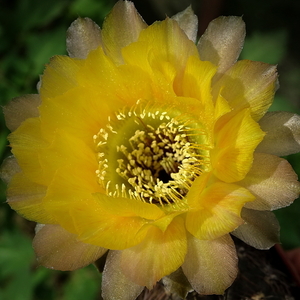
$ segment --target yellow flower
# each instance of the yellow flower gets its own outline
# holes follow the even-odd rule
[[[8,204],[26,218],[39,223],[33,244],[40,264],[57,270],[73,270],[92,263],[108,251],[103,276],[103,299],[135,299],[145,286],[151,288],[160,278],[167,282],[174,271],[187,278],[191,288],[202,294],[222,294],[233,282],[237,273],[237,256],[230,233],[259,249],[267,249],[278,241],[278,224],[271,210],[289,205],[299,194],[300,186],[296,175],[287,161],[277,156],[300,152],[299,139],[300,116],[282,112],[266,113],[273,100],[277,80],[276,67],[267,64],[245,60],[236,62],[242,47],[245,33],[244,23],[239,17],[221,17],[211,22],[206,32],[196,45],[197,18],[189,8],[171,18],[147,26],[130,1],[119,1],[105,20],[102,30],[89,19],[77,19],[68,30],[67,44],[69,56],[54,56],[46,68],[39,85],[39,94],[16,98],[4,108],[7,125],[12,131],[9,138],[13,156],[7,159],[2,169],[2,176],[8,183]]]

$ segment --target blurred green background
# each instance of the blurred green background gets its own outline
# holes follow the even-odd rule
[[[282,110],[300,113],[300,41],[299,36],[300,22],[300,0],[268,0],[264,1],[256,0],[249,1],[235,0],[197,0],[193,1],[175,0],[166,1],[160,0],[141,0],[134,3],[148,24],[157,19],[163,19],[166,15],[171,16],[191,4],[199,18],[199,32],[202,33],[210,20],[220,15],[242,15],[247,27],[247,37],[241,57],[273,64],[278,64],[280,87],[271,110]],[[88,16],[100,24],[115,2],[111,0],[54,0],[50,1],[30,0],[0,0],[0,106],[5,105],[11,98],[28,93],[35,93],[38,79],[50,57],[59,54],[66,54],[65,45],[65,34],[69,24],[79,16],[84,17]],[[5,202],[5,186],[1,181],[0,186],[0,300],[9,300],[55,299],[64,300],[89,300],[100,299],[100,284],[101,278],[96,269],[92,266],[73,272],[61,272],[50,270],[37,266],[31,244],[34,228],[34,224],[25,220],[12,211]],[[282,228],[281,237],[283,245],[286,249],[300,247],[300,201],[296,201],[293,205],[277,212]],[[8,133],[1,112],[0,117],[0,148],[1,162],[9,153],[6,137]],[[300,173],[300,154],[295,154],[288,158],[299,175]]]

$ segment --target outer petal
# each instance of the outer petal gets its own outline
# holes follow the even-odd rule
[[[90,51],[95,49],[100,46],[102,46],[101,30],[99,26],[89,18],[79,18],[73,22],[69,28],[67,32],[67,38],[66,42],[67,46],[67,50],[70,57],[74,57],[78,58],[85,59]]]
[[[176,21],[177,21],[181,29],[185,32],[189,39],[193,41],[194,43],[196,42],[198,26],[198,19],[196,15],[194,13],[191,7],[192,6],[187,7],[184,11],[180,12],[173,16],[171,17]]]
[[[141,293],[145,286],[141,286],[133,282],[122,272],[121,267],[121,261],[122,251],[109,251],[106,261],[104,271],[102,277],[102,295],[104,300],[132,300],[136,299],[139,294]]]
[[[259,153],[255,153],[253,165],[250,171],[247,175],[244,180],[240,181],[239,185],[243,186],[249,190],[256,198],[253,202],[246,203],[245,207],[260,210],[273,210],[290,205],[299,195],[300,191],[300,184],[297,180],[297,175],[294,171],[289,163],[284,159],[272,155]]]
[[[198,45],[199,52],[201,60],[207,60],[218,66],[219,66],[218,73],[224,73],[230,67],[235,63],[238,58],[243,46],[245,35],[245,25],[241,17],[225,17],[223,16],[211,21],[207,29],[200,39]]]
[[[152,226],[148,231],[148,233],[143,242],[131,248],[123,250],[122,255],[122,270],[132,281],[143,286],[147,286],[150,290],[155,284],[155,283],[163,277],[173,272],[179,268],[183,262],[187,249],[184,223],[181,217],[177,217],[173,221],[163,233],[158,227]]]
[[[261,249],[263,250],[271,248],[275,243],[280,243],[279,234],[280,227],[275,215],[268,211],[260,211],[243,208],[242,213],[242,217],[245,221],[245,223],[238,227],[232,234],[242,240],[246,243],[257,249]]]
[[[1,166],[0,167],[0,177],[3,181],[5,184],[9,184],[9,183],[14,175],[17,173],[21,172],[20,166],[19,166],[15,157],[14,156],[10,156],[6,158],[5,158]]]
[[[272,103],[276,87],[276,82],[277,76],[276,67],[268,64],[246,60],[241,60],[229,69],[213,87],[213,94],[216,95],[220,92],[224,98],[228,101],[232,108],[238,110],[250,107],[252,117],[257,121],[264,115]]]
[[[229,235],[224,236],[214,240],[203,241],[191,236],[188,237],[188,252],[186,256],[184,264],[182,266],[183,271],[187,277],[192,286],[198,293],[207,295],[212,294],[223,294],[226,288],[228,288],[233,282],[237,275],[238,268],[237,267],[237,256],[234,244]]]
[[[253,158],[253,153],[258,144],[262,141],[264,134],[257,123],[252,119],[248,110],[241,111],[232,117],[230,113],[220,118],[215,127],[215,147],[211,152],[211,161],[215,176],[226,182],[233,182],[238,181],[244,178],[251,167]]]
[[[258,146],[256,151],[266,153],[282,156],[300,152],[300,116],[292,113],[286,112],[269,112],[261,119],[259,123],[263,131],[267,133],[265,137],[262,142]]]
[[[187,197],[189,203],[192,210],[186,214],[186,227],[189,232],[199,239],[206,240],[214,239],[230,232],[243,223],[243,221],[240,217],[241,210],[245,203],[245,202],[253,200],[254,198],[247,190],[236,185],[219,182],[211,185],[200,194],[201,189],[199,188],[198,180],[196,179]]]
[[[122,58],[121,49],[131,43],[137,40],[141,31],[148,26],[146,24],[136,10],[133,3],[129,1],[118,1],[115,5],[110,13],[106,18],[103,24],[102,34],[104,45],[105,53],[113,59],[115,63],[120,64],[124,63]]]
[[[75,235],[66,231],[58,225],[45,225],[37,232],[33,242],[33,246],[40,264],[48,268],[65,271],[71,271],[88,265],[92,263],[104,254],[108,250],[103,248],[83,243],[77,240]]]
[[[3,107],[3,111],[7,127],[11,131],[16,130],[20,125],[20,124],[28,118],[37,117],[39,114],[38,107],[41,103],[40,96],[36,94],[27,95],[15,98],[10,101],[7,105]]]

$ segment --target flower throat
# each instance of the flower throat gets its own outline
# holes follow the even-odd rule
[[[100,183],[106,190],[107,195],[115,197],[128,197],[150,203],[161,205],[180,203],[187,193],[191,184],[196,177],[201,174],[204,161],[203,157],[204,151],[203,146],[195,141],[203,136],[203,132],[188,126],[188,121],[180,121],[178,117],[170,117],[167,112],[155,111],[144,111],[140,113],[133,111],[125,113],[118,113],[113,123],[110,118],[105,130],[102,128],[94,138],[97,150],[99,166],[96,172]]]

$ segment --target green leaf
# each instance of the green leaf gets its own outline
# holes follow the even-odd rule
[[[300,202],[298,198],[291,206],[275,211],[274,212],[279,221],[281,227],[280,238],[282,245],[284,249],[291,249],[300,247],[300,236],[299,232],[300,224],[299,214],[300,208]]]
[[[97,294],[100,294],[101,278],[98,272],[94,266],[91,265],[87,267],[73,272],[72,271],[70,280],[66,284],[64,290],[64,295],[63,300],[91,300],[98,299]]]
[[[274,100],[272,105],[269,110],[270,111],[280,111],[295,112],[295,108],[287,98],[278,94],[276,94],[274,98]]]
[[[113,5],[114,1],[110,0],[94,1],[96,0],[77,0],[72,2],[71,6],[69,8],[72,15],[83,17],[87,17],[91,18],[96,22],[102,21],[111,9],[112,5]]]
[[[66,46],[65,42],[66,36],[66,28],[59,27],[52,30],[50,30],[39,35],[32,35],[28,36],[27,40],[28,54],[29,59],[28,61],[31,66],[31,74],[41,74],[46,63],[48,63],[50,58],[55,55],[59,55],[66,54]],[[35,79],[38,81],[38,78]]]
[[[248,59],[256,61],[262,61],[266,63],[273,64],[277,64],[281,61],[285,54],[286,50],[287,38],[288,36],[287,31],[282,29],[277,31],[264,33],[256,31],[251,37],[246,37],[245,41],[244,48],[241,54],[241,59]]]
[[[0,242],[0,278],[2,288],[0,293],[1,299],[6,300],[14,299],[15,300],[31,300],[32,298],[34,285],[31,274],[31,266],[34,260],[34,256],[30,240],[19,232],[17,231],[11,231],[6,230],[2,234]]]

